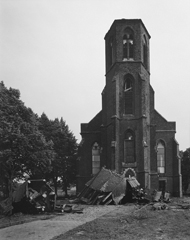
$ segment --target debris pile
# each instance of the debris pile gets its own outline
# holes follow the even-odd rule
[[[135,177],[126,178],[122,175],[116,173],[116,172],[103,168],[91,179],[91,180],[87,182],[85,187],[82,191],[78,196],[78,199],[82,201],[84,203],[94,205],[105,205],[118,204],[122,202],[130,201],[133,197],[133,189],[134,189],[138,188],[140,184],[138,182]]]
[[[164,193],[161,191],[157,191],[155,190],[153,194],[153,199],[152,197],[153,202],[160,202],[169,203],[171,201],[170,198],[170,193],[166,192]]]
[[[85,184],[85,187],[75,200],[63,199],[57,199],[53,190],[46,182],[45,180],[29,180],[21,184],[17,184],[13,193],[13,201],[6,199],[0,202],[0,212],[6,215],[11,212],[15,213],[19,212],[24,213],[33,214],[45,211],[53,211],[63,213],[83,213],[83,207],[79,204],[98,205],[113,205],[131,203],[138,203],[147,206],[135,211],[134,217],[140,219],[147,218],[148,210],[148,206],[152,210],[163,210],[180,208],[181,209],[190,209],[190,203],[175,203],[174,207],[167,204],[171,202],[169,193],[155,190],[152,192],[146,188],[146,191],[141,188],[139,183],[135,177],[126,177],[113,171],[103,168],[94,176],[94,177]]]
[[[13,213],[22,212],[22,213],[35,214],[39,212],[46,211],[44,210],[49,211],[53,210],[54,201],[54,197],[55,193],[54,192],[51,188],[46,182],[45,180],[28,180],[23,183],[19,184],[17,182],[14,187],[14,190],[12,196],[12,200],[9,198],[5,199],[5,200],[0,202],[0,208],[1,212],[5,215],[9,214],[12,210]]]
[[[161,202],[153,204],[152,209],[153,210],[168,210],[169,208],[169,207],[166,203]]]
[[[83,213],[83,209],[85,208],[82,208],[82,207],[78,205],[65,204],[63,205],[56,205],[55,210],[56,212],[69,213],[79,213],[77,214]]]

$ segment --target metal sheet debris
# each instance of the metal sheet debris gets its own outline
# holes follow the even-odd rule
[[[84,203],[89,204],[98,205],[119,204],[122,198],[126,195],[127,182],[127,180],[131,188],[136,188],[140,186],[140,185],[137,180],[133,177],[127,178],[123,175],[117,173],[113,171],[103,168],[91,179],[91,180],[87,182],[85,187],[82,192],[78,195],[78,198],[82,200]]]

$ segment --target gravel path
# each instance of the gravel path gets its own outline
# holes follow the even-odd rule
[[[78,213],[72,214],[73,213],[61,214],[55,218],[44,220],[39,220],[31,222],[13,226],[2,229],[0,229],[0,240],[27,240],[49,240],[56,236],[64,233],[76,227],[100,217],[117,209],[120,206],[83,206],[84,210],[82,214],[76,214]]]

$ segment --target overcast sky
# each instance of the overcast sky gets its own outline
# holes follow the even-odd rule
[[[36,113],[40,116],[44,112],[51,119],[63,117],[70,129],[79,141],[81,140],[80,133],[80,123],[88,123],[101,109],[101,93],[105,85],[105,48],[104,37],[115,19],[142,19],[151,36],[150,45],[150,60],[151,84],[155,91],[155,106],[159,113],[169,121],[176,121],[177,131],[176,138],[180,146],[180,151],[190,147],[190,12],[190,0],[90,0],[5,0],[0,0],[0,81],[4,81],[5,86],[19,89],[21,93],[21,100]]]

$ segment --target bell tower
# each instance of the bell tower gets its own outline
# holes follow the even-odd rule
[[[150,70],[149,63],[149,42],[150,36],[143,23],[140,19],[123,19],[119,20],[115,20],[109,30],[105,36],[106,60],[106,74],[114,64],[120,62],[125,62],[129,63],[134,62],[138,62],[142,64],[148,72]]]
[[[155,108],[154,103],[154,91],[150,84],[150,36],[146,28],[140,19],[121,19],[114,21],[105,37],[105,86],[102,92],[102,109],[87,123],[81,123],[81,132],[82,140],[80,144],[80,157],[78,162],[77,191],[83,187],[88,180],[104,166],[108,169],[113,170],[128,177],[135,176],[143,188],[154,189],[158,189],[161,191],[167,191],[173,194],[173,196],[181,196],[182,192],[179,151],[179,146],[175,139],[176,127],[176,122],[167,121]]]
[[[122,19],[120,20],[115,20],[105,36],[106,62],[106,85],[102,93],[103,124],[105,135],[103,138],[107,146],[111,147],[112,150],[108,149],[106,151],[106,159],[111,159],[107,166],[115,170],[120,173],[131,167],[136,173],[139,180],[144,183],[144,187],[149,187],[150,159],[150,79],[149,42],[150,36],[142,21],[138,19]]]

